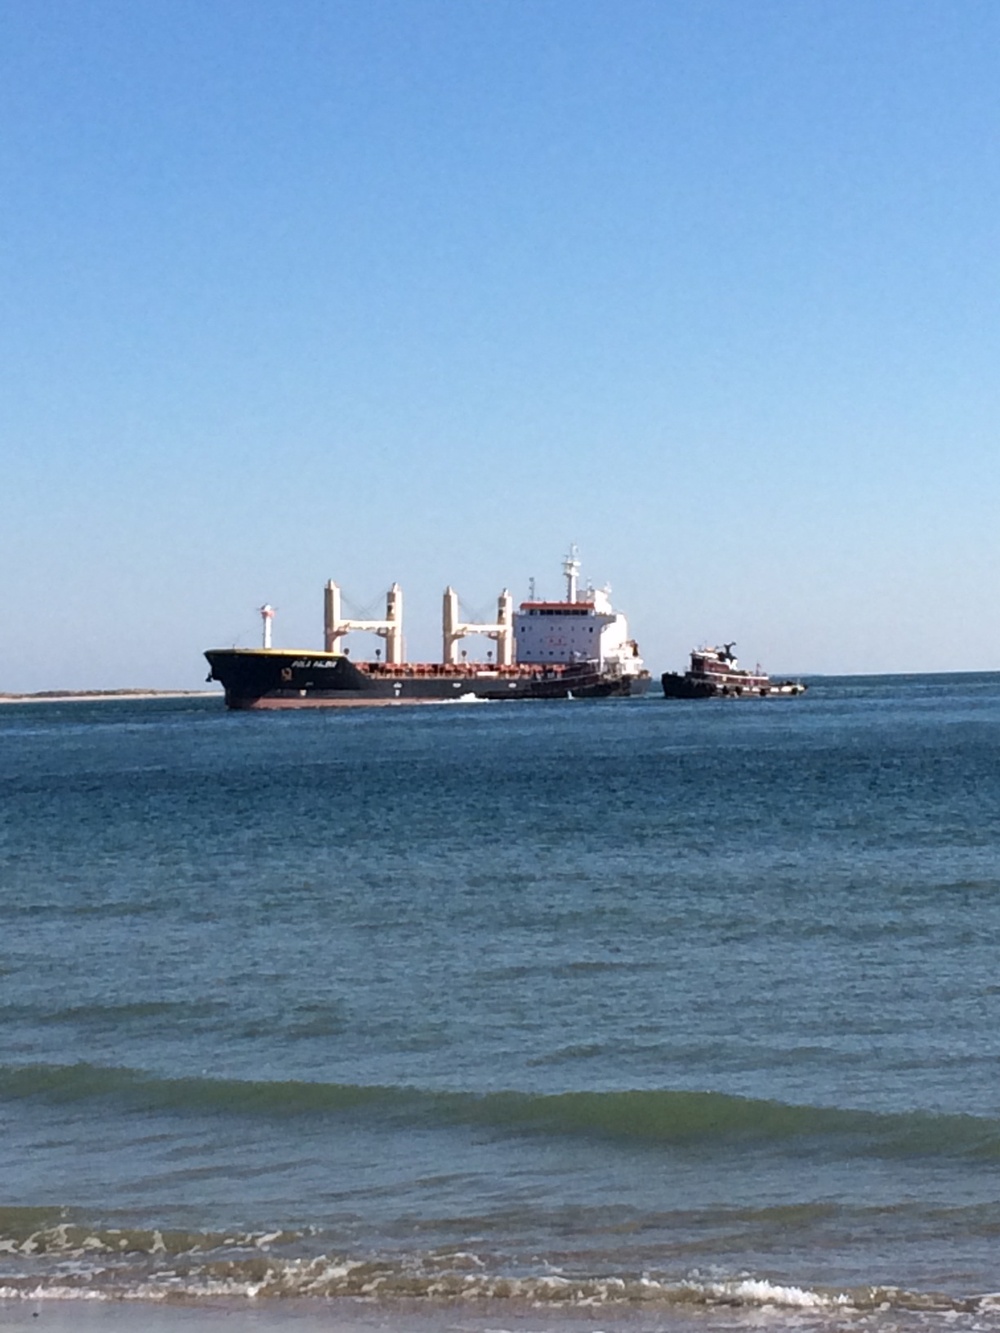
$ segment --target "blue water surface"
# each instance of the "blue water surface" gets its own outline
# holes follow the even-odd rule
[[[488,1236],[491,1253],[617,1272],[658,1264],[680,1274],[695,1262],[813,1282],[881,1281],[968,1289],[1000,1286],[994,1251],[1000,1181],[1000,676],[975,675],[816,679],[802,699],[738,701],[562,701],[228,715],[217,699],[49,703],[0,709],[0,1065],[9,1203],[158,1225],[332,1228],[343,1245],[426,1249]]]

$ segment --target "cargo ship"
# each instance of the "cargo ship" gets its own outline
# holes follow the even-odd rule
[[[685,673],[665,672],[661,678],[664,697],[687,699],[717,697],[749,698],[772,697],[789,697],[803,694],[807,687],[803,682],[792,680],[774,681],[758,666],[752,671],[741,668],[732,650],[736,642],[730,642],[719,647],[703,648],[692,650],[689,669]]]
[[[452,701],[629,697],[645,695],[651,680],[623,614],[613,609],[607,590],[577,588],[580,563],[574,546],[563,563],[567,597],[559,601],[537,600],[531,596],[514,611],[512,595],[505,589],[498,598],[496,620],[487,624],[462,621],[457,593],[449,586],[443,597],[443,649],[441,662],[406,663],[402,627],[402,591],[397,583],[388,590],[384,620],[358,620],[343,617],[340,586],[331,581],[325,587],[324,650],[275,648],[271,644],[273,608],[262,606],[263,645],[256,649],[209,649],[205,654],[210,666],[209,680],[223,684],[226,704],[231,709],[270,709],[430,703]],[[367,662],[353,659],[339,641],[351,631],[368,631],[381,637],[387,646]],[[459,648],[462,639],[475,633],[496,643],[486,662],[470,662]]]

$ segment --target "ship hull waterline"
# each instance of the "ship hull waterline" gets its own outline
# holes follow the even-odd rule
[[[340,654],[264,649],[230,649],[205,652],[211,668],[209,679],[223,684],[227,708],[242,710],[318,708],[536,699],[635,697],[645,694],[650,682],[649,674],[603,674],[594,663],[496,668],[468,664],[452,667],[438,664],[394,666],[382,663],[355,663]]]

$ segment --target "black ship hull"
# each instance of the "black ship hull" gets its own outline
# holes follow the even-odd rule
[[[768,678],[752,677],[743,679],[736,677],[713,679],[691,673],[669,673],[662,674],[661,681],[664,697],[675,699],[697,699],[719,697],[740,698],[791,697],[805,692],[806,686],[800,682],[788,681],[772,682]]]
[[[568,665],[495,667],[471,665],[356,663],[340,654],[266,649],[230,649],[205,652],[211,668],[209,678],[224,685],[226,706],[233,709],[270,709],[432,703],[453,701],[633,697],[645,694],[650,682],[648,671],[628,676],[601,672],[593,662]]]

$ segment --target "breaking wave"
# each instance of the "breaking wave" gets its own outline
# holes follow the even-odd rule
[[[80,1221],[44,1219],[39,1209],[5,1209],[0,1212],[0,1300],[145,1300],[233,1298],[362,1298],[382,1300],[473,1301],[514,1301],[540,1306],[591,1307],[632,1306],[793,1310],[821,1312],[912,1311],[999,1314],[996,1295],[961,1297],[878,1286],[839,1290],[788,1285],[748,1274],[721,1280],[694,1274],[675,1279],[652,1273],[585,1275],[558,1272],[510,1273],[467,1249],[398,1256],[353,1257],[304,1251],[315,1238],[304,1232],[237,1233],[91,1227]]]

